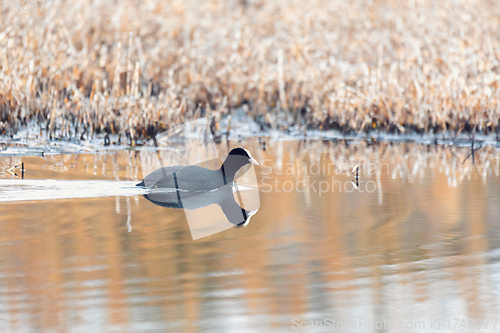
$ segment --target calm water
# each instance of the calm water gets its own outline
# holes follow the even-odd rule
[[[265,145],[254,139],[229,144],[248,148],[261,165],[257,170],[260,187],[260,209],[246,228],[233,228],[193,242],[184,211],[156,206],[144,199],[141,190],[133,186],[142,176],[138,151],[102,151],[97,154],[0,157],[0,331],[6,332],[275,332],[498,332],[500,328],[500,151],[489,146],[478,151],[473,165],[467,148],[405,144],[367,144],[363,142],[299,141],[267,141]],[[25,164],[25,179],[21,180],[5,170],[22,160]],[[356,163],[360,167],[357,190],[351,170]],[[229,148],[223,144],[217,147],[223,155]]]

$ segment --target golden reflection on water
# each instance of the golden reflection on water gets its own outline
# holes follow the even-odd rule
[[[499,151],[488,147],[478,151],[473,165],[466,148],[404,144],[375,144],[320,141],[269,141],[264,145],[255,139],[218,147],[222,154],[235,146],[247,147],[260,163],[261,207],[247,227],[231,229],[193,242],[183,211],[155,206],[140,196],[53,200],[0,204],[0,326],[2,331],[14,332],[37,331],[120,331],[217,332],[292,331],[293,320],[321,320],[332,318],[345,324],[338,332],[375,332],[375,320],[401,321],[422,320],[429,332],[432,320],[440,319],[443,332],[449,318],[495,318],[500,311],[500,246],[500,200]],[[140,159],[136,151],[110,151],[101,154],[57,155],[45,157],[24,157],[27,179],[85,180],[136,180],[141,178]],[[13,178],[5,170],[19,161],[19,157],[0,158],[0,179]],[[354,191],[350,171],[355,164],[360,165],[360,187]],[[349,320],[371,319],[371,325],[358,329],[349,325]],[[482,331],[497,332],[492,323]],[[322,329],[309,326],[305,331],[316,332]],[[128,232],[127,219],[134,228]]]

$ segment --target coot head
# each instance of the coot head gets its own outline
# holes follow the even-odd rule
[[[248,150],[241,148],[234,148],[229,152],[228,157],[241,157],[245,159],[246,159],[247,162],[252,164],[255,165],[259,165],[259,163],[253,158]]]

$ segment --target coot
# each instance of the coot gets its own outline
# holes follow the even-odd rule
[[[180,190],[195,191],[205,191],[219,188],[233,182],[236,172],[246,165],[250,164],[259,165],[257,161],[253,158],[248,150],[241,148],[233,148],[230,152],[224,162],[218,170],[213,170],[194,165],[184,166],[174,166],[164,167],[154,171],[149,174],[139,183],[135,186],[143,186],[147,188],[168,188]]]

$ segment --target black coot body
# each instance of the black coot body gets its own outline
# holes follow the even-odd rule
[[[219,170],[213,170],[194,165],[186,166],[172,166],[166,167],[153,171],[142,180],[137,186],[143,186],[147,188],[168,188],[180,190],[195,191],[204,191],[216,189],[224,186],[233,182],[236,172],[246,165],[251,164],[258,165],[247,150],[242,148],[236,148],[231,151]]]

